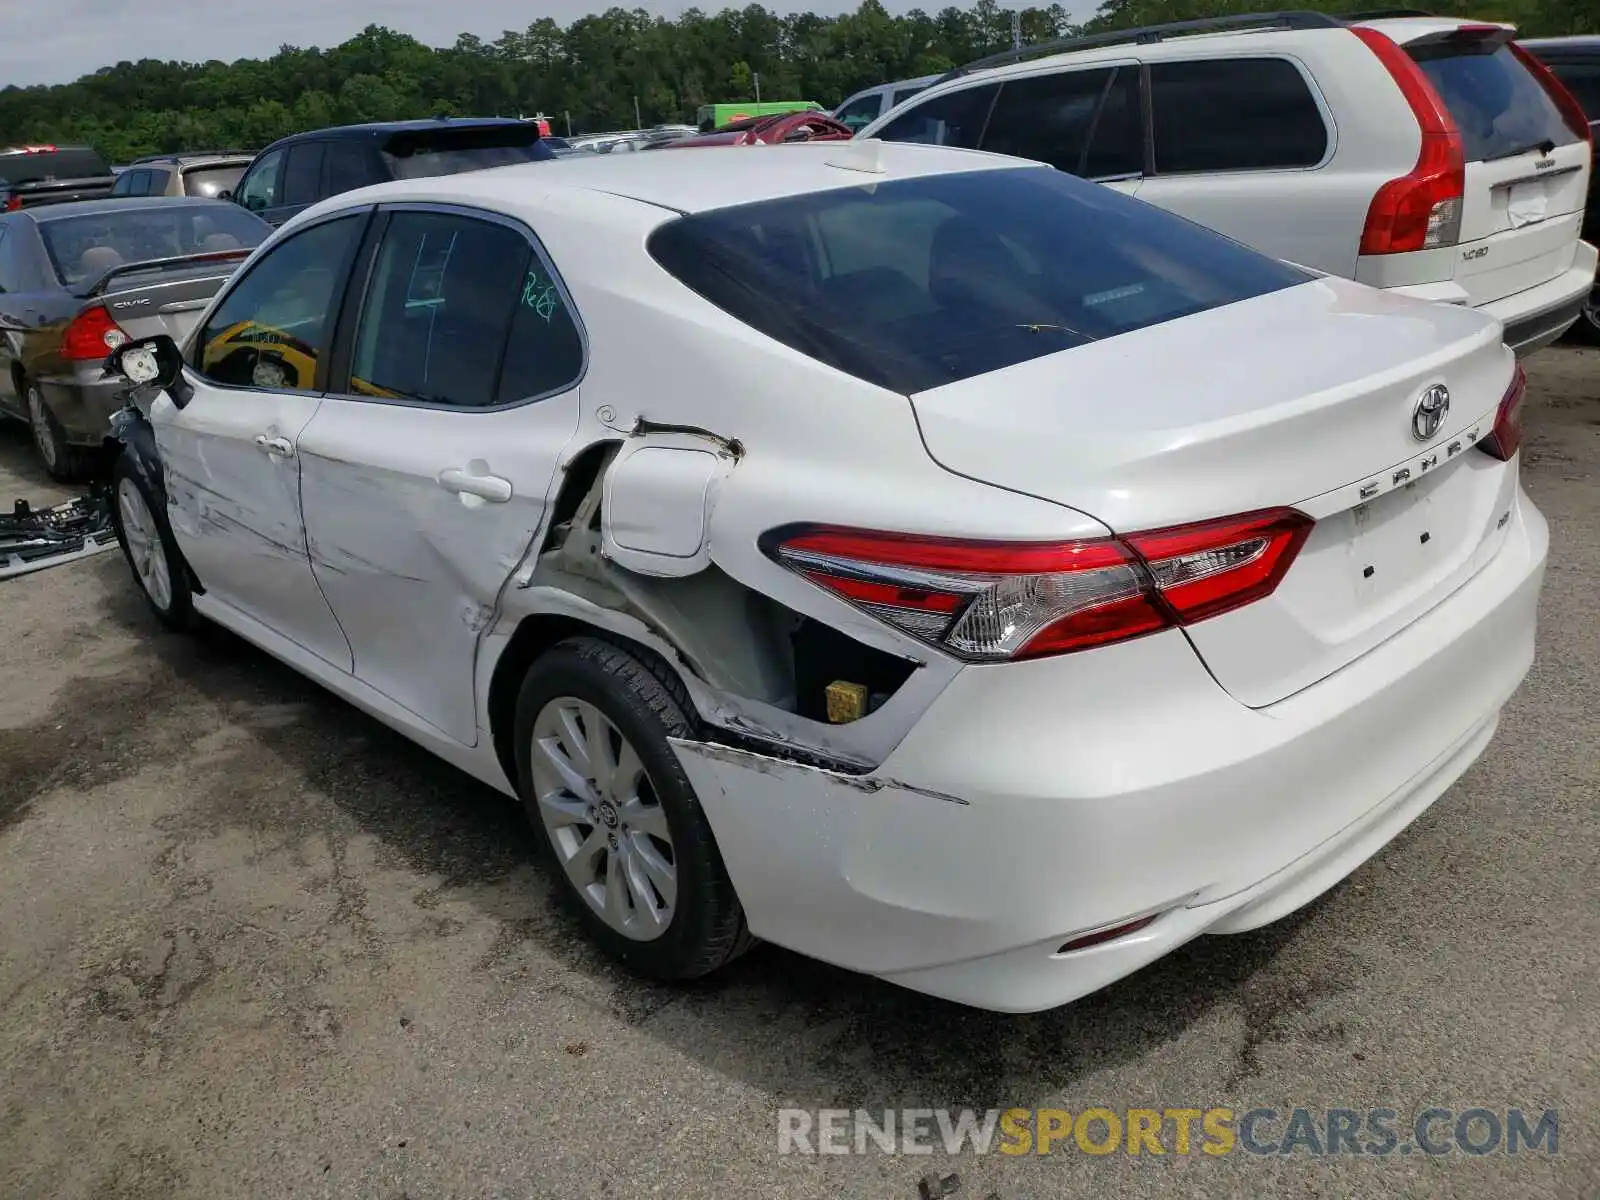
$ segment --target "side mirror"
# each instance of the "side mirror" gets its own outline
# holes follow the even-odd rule
[[[235,195],[231,189],[222,189],[217,194],[216,199],[223,201],[232,201]]]
[[[163,334],[127,342],[114,349],[106,361],[104,370],[129,380],[131,397],[150,396],[159,391],[166,391],[178,408],[184,408],[193,396],[193,390],[184,379],[182,373],[183,361],[181,351],[170,336]]]

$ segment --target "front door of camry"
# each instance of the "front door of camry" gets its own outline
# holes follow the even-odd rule
[[[313,571],[352,645],[355,676],[453,739],[469,746],[477,740],[475,669],[478,643],[507,580],[545,523],[547,495],[579,422],[578,385],[586,361],[583,339],[568,296],[530,230],[491,214],[459,208],[397,206],[380,214],[364,298],[342,318],[332,389],[299,439],[307,542]]]
[[[227,606],[344,671],[352,668],[349,646],[309,567],[301,512],[299,441],[322,401],[326,353],[343,284],[369,215],[365,210],[312,225],[269,248],[229,288],[194,339],[185,375],[193,394],[181,409],[165,393],[151,406],[150,417],[161,459],[172,533],[211,601]]]

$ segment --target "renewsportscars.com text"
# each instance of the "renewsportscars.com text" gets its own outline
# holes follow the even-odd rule
[[[1044,1155],[1055,1153],[1198,1156],[1252,1155],[1361,1156],[1558,1154],[1559,1118],[1556,1110],[1425,1107],[1410,1120],[1392,1108],[1176,1108],[1127,1108],[1091,1107],[1076,1111],[1056,1108],[968,1109],[779,1109],[778,1151],[785,1155],[962,1154]]]

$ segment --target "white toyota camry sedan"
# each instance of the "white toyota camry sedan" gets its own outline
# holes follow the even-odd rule
[[[162,337],[124,343],[110,360],[130,381],[114,478],[118,527],[136,580],[163,621],[223,624],[526,807],[569,898],[603,947],[647,975],[680,979],[710,973],[759,939],[937,996],[997,1010],[1034,1011],[1082,997],[1200,934],[1248,930],[1292,912],[1352,871],[1428,807],[1483,750],[1531,661],[1548,532],[1517,477],[1523,379],[1492,318],[1304,272],[1142,203],[1038,165],[969,151],[869,142],[582,159],[385,184],[325,201],[280,229],[230,281],[181,347]]]

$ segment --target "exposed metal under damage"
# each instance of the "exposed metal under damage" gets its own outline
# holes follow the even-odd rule
[[[660,427],[641,420],[627,440],[593,446],[568,464],[566,489],[540,551],[521,566],[502,599],[502,630],[534,614],[556,614],[587,623],[644,646],[677,667],[714,743],[858,777],[874,769],[946,680],[945,672],[865,644],[742,584],[718,565],[710,518],[720,484],[743,458],[739,442],[704,431]]]
[[[9,578],[84,558],[114,548],[116,542],[104,493],[97,490],[84,497],[36,510],[25,499],[17,499],[11,512],[0,516],[0,579]]]

